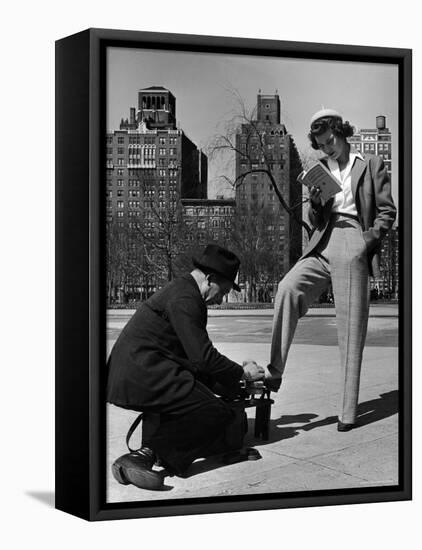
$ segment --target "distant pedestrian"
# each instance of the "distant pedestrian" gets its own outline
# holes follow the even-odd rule
[[[310,191],[309,219],[315,230],[301,258],[279,284],[275,304],[270,364],[266,372],[267,382],[275,391],[279,388],[298,320],[307,313],[308,308],[331,282],[336,308],[338,339],[341,355],[341,375],[342,387],[339,411],[338,430],[345,431],[355,427],[362,357],[366,337],[369,308],[369,275],[379,276],[380,242],[395,221],[396,211],[391,195],[390,180],[383,160],[377,156],[352,152],[347,138],[353,136],[353,128],[337,111],[325,109],[316,113],[311,117],[309,138],[312,147],[326,154],[322,161],[341,184],[342,190],[324,204],[321,198],[321,190],[314,186]]]

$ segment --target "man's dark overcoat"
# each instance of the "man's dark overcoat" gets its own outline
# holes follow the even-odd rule
[[[195,379],[204,380],[210,379],[227,386],[233,386],[243,376],[243,368],[219,353],[213,346],[206,331],[207,317],[207,308],[194,278],[188,274],[170,282],[140,306],[122,331],[112,350],[108,363],[109,372],[108,377],[107,401],[122,407],[137,410],[160,410],[164,406],[176,403],[188,395],[193,387]]]

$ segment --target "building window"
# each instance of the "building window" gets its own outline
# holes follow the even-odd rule
[[[124,185],[124,180],[122,179],[118,179],[117,182],[117,186],[121,187],[122,186]]]
[[[117,213],[117,217],[121,218],[124,217],[124,212],[122,211],[118,211]]]
[[[159,140],[159,144],[161,145],[165,145],[166,143],[166,139],[162,137],[160,137]]]
[[[117,208],[124,208],[124,201],[117,201]]]
[[[124,160],[123,158],[119,158],[117,159],[117,163],[119,166],[123,166],[124,164]]]
[[[162,177],[166,176],[166,170],[162,169],[160,169],[159,172],[159,176]]]
[[[118,151],[117,149],[118,154],[124,154],[124,148],[120,147],[118,147]]]
[[[159,151],[159,155],[166,155],[166,149],[164,148],[160,148]]]
[[[124,144],[124,137],[118,137],[118,144]]]
[[[124,195],[124,191],[122,189],[118,189],[117,191],[117,195],[118,197],[122,197]]]

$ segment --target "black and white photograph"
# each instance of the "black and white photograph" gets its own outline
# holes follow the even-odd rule
[[[2,539],[4,548],[124,550],[127,546],[158,550],[206,550],[282,548],[322,550],[412,549],[418,539],[421,513],[421,426],[419,322],[421,307],[418,209],[422,201],[422,187],[418,183],[418,152],[420,148],[422,36],[416,2],[346,3],[226,1],[203,2],[76,0],[69,3],[23,1],[6,5],[2,20],[3,209],[1,217],[2,253]]]
[[[399,67],[395,63],[253,55],[111,46],[106,48],[105,133],[102,137],[105,166],[101,183],[105,227],[106,393],[106,504],[220,498],[307,495],[398,488],[400,484],[400,369],[399,336],[401,282],[400,231],[400,106]]]

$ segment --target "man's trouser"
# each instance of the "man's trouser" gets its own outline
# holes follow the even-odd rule
[[[143,445],[150,448],[155,452],[167,469],[176,474],[183,474],[195,459],[216,454],[230,450],[234,450],[226,440],[227,431],[239,431],[238,448],[241,447],[246,430],[243,415],[241,420],[228,403],[219,398],[206,386],[199,381],[195,381],[194,387],[188,396],[174,404],[168,405],[159,412],[158,423],[150,422],[151,414],[145,413],[143,424],[143,434],[142,441]]]
[[[282,375],[285,367],[289,350],[299,318],[305,315],[309,307],[332,282],[336,312],[338,340],[341,358],[341,397],[339,411],[339,420],[344,423],[355,423],[356,417],[362,357],[366,337],[369,307],[369,285],[367,251],[360,224],[355,219],[338,215],[334,215],[315,253],[302,259],[288,272],[279,285],[275,303],[270,364]],[[314,344],[318,344],[317,336]]]

